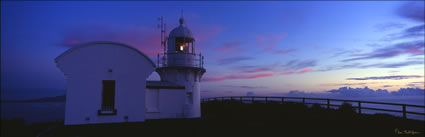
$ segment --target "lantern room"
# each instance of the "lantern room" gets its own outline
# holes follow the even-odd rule
[[[189,29],[184,23],[184,19],[180,17],[179,21],[180,25],[171,31],[168,37],[168,41],[167,39],[168,45],[167,52],[170,53],[194,53],[194,42],[195,40],[193,36],[191,31]]]

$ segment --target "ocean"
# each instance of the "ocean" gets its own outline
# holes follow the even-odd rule
[[[36,103],[33,102],[29,103],[1,103],[1,118],[4,119],[13,119],[15,118],[24,120],[26,124],[40,123],[45,122],[52,122],[60,120],[64,120],[65,108],[65,103],[63,102],[56,102]]]

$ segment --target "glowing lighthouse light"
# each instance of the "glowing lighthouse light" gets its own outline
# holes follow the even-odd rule
[[[180,51],[183,51],[184,49],[184,44],[182,42],[179,47],[180,47]]]

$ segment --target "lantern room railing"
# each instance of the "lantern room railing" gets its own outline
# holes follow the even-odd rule
[[[204,68],[203,66],[204,62],[204,58],[201,54],[189,53],[166,53],[164,54],[158,54],[157,57],[157,66],[158,68],[163,67],[172,67],[170,66],[176,67],[174,66],[180,67],[178,66],[187,67]],[[170,64],[169,65],[169,60],[168,56],[172,56],[170,55],[184,55],[182,56],[173,56],[172,59],[174,63]],[[187,56],[191,56],[194,58],[188,58]],[[185,54],[186,56],[184,56]]]

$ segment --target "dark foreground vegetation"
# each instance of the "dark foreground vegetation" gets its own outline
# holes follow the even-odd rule
[[[224,136],[241,137],[251,136],[260,137],[283,137],[304,136],[308,137],[331,136],[345,137],[347,136],[364,137],[368,136],[373,137],[414,136],[424,136],[424,121],[414,120],[405,120],[399,117],[383,114],[368,115],[364,114],[360,115],[355,112],[354,108],[349,105],[344,105],[337,109],[328,109],[315,105],[308,107],[299,103],[292,103],[288,102],[284,104],[272,103],[265,104],[261,103],[246,104],[235,101],[211,101],[202,104],[202,118],[196,119],[175,119],[147,120],[146,122],[134,123],[106,124],[88,125],[68,126],[64,126],[62,122],[57,122],[27,125],[21,120],[3,120],[1,128],[1,137],[12,136],[31,136],[54,137],[82,137],[99,136],[122,137],[128,136],[151,137],[159,136],[174,137],[178,136],[187,137],[220,137]]]

